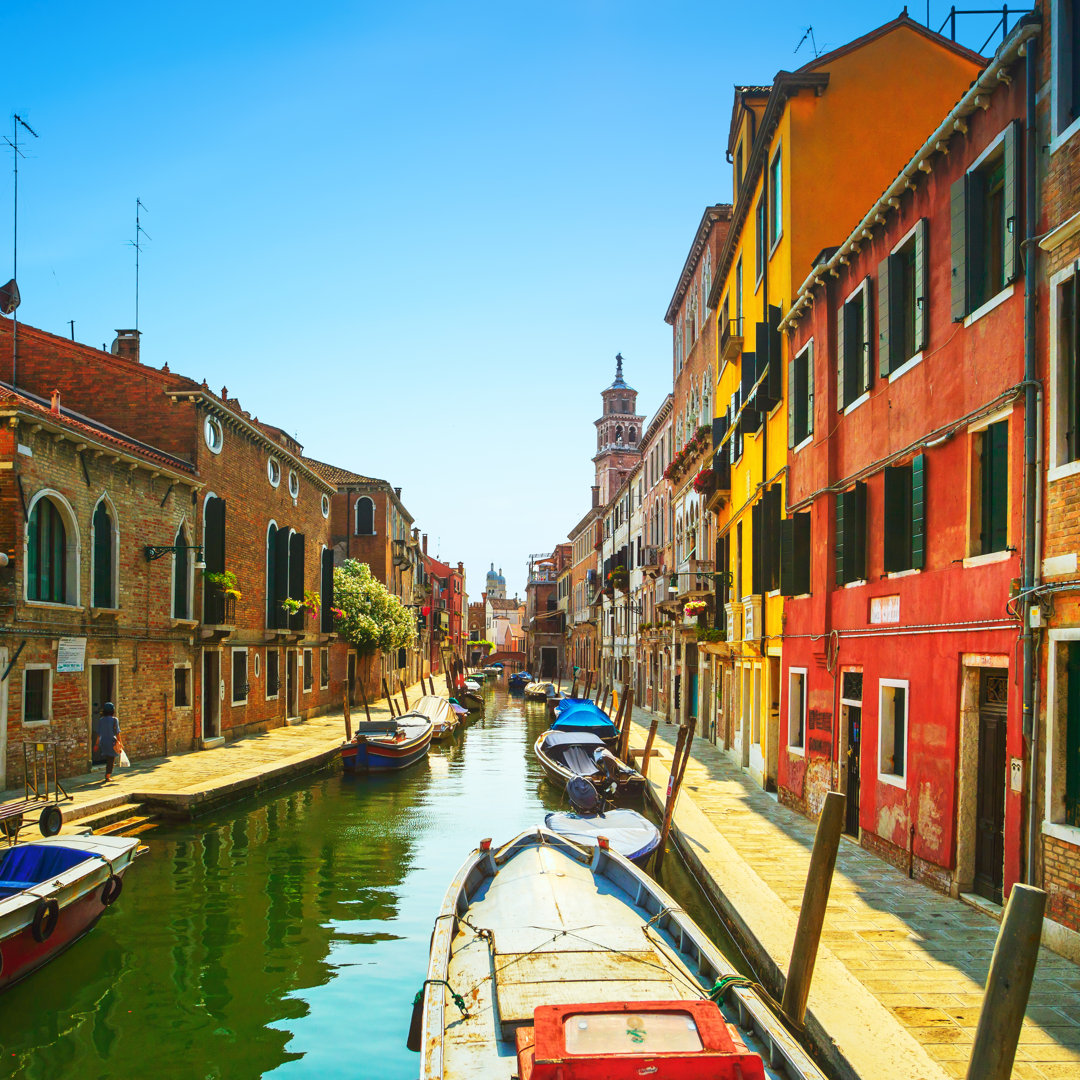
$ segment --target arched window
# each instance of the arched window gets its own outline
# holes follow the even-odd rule
[[[116,593],[116,540],[115,536],[116,526],[108,501],[103,496],[96,506],[92,520],[92,607],[109,609],[118,607]]]
[[[615,435],[614,440],[615,444],[622,444],[622,425],[617,425],[615,429]]]
[[[191,553],[188,549],[189,541],[185,527],[182,523],[174,538],[175,549],[173,560],[172,618],[186,621],[191,618],[191,574],[192,570]]]
[[[629,442],[634,445],[637,441],[637,436],[636,429],[632,426],[629,430]]]
[[[278,529],[275,522],[271,521],[267,527],[266,542],[266,623],[268,628],[276,628],[278,624],[276,616],[277,606],[280,602],[280,598],[276,594],[277,564],[277,539]]]
[[[366,496],[358,499],[355,508],[355,535],[375,535],[374,518],[374,503],[372,499]]]
[[[26,595],[29,601],[74,605],[78,603],[78,534],[70,507],[55,493],[39,495],[31,507],[27,526]]]

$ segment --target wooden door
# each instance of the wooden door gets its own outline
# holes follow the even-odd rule
[[[1006,743],[1008,675],[1005,669],[983,669],[980,674],[980,699],[977,773],[974,891],[995,903],[1002,903],[1004,849],[1004,814],[1007,777]]]
[[[861,706],[848,704],[844,706],[847,718],[846,777],[845,791],[846,799],[844,832],[857,838],[859,834],[860,806],[860,753],[861,731]]]
[[[217,737],[220,710],[221,692],[220,667],[220,654],[213,650],[205,650],[203,654],[203,681],[202,738],[207,739]]]

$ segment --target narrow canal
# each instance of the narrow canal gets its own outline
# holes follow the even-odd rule
[[[434,745],[427,761],[392,777],[351,777],[332,771],[185,826],[162,826],[144,835],[149,850],[131,870],[121,899],[90,935],[46,968],[5,994],[0,1025],[0,1075],[41,1080],[138,1077],[246,1080],[260,1076],[381,1080],[416,1077],[419,1058],[404,1047],[413,997],[424,978],[433,919],[454,872],[481,837],[504,841],[562,806],[562,797],[545,782],[532,754],[532,742],[546,726],[545,710],[497,689],[486,691],[486,714],[445,745]],[[665,885],[723,948],[722,931],[675,857],[665,864]]]

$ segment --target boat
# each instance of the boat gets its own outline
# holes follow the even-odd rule
[[[140,847],[137,838],[87,835],[57,836],[11,847],[0,853],[0,991],[6,989],[55,957],[92,929],[106,909],[120,897],[124,877]]]
[[[464,690],[474,693],[478,693],[482,688],[482,684],[471,677],[464,680],[463,686]]]
[[[448,699],[435,695],[429,694],[420,698],[413,711],[430,719],[434,726],[433,737],[436,741],[450,737],[457,726],[459,721]]]
[[[426,979],[416,999],[409,1046],[421,1052],[420,1080],[483,1077],[487,1080],[676,1077],[686,1080],[824,1080],[824,1075],[783,1024],[764,992],[737,972],[674,899],[629,860],[601,845],[588,851],[541,826],[523,833],[496,851],[486,840],[468,857],[447,890],[435,924]]]
[[[508,690],[512,693],[522,693],[527,685],[534,680],[532,676],[527,670],[510,674],[507,679]]]
[[[551,682],[542,680],[528,683],[524,689],[524,694],[526,698],[533,700],[545,700],[556,693],[555,686]]]
[[[342,762],[346,771],[384,771],[402,769],[417,762],[427,755],[432,741],[434,725],[429,717],[414,711],[388,720],[360,723],[352,740],[342,746]]]
[[[618,729],[613,721],[590,699],[568,699],[561,700],[558,707],[556,718],[552,724],[552,730],[588,732],[598,735],[610,749],[614,749],[619,735]]]
[[[468,678],[478,683],[483,684],[488,677],[483,671],[477,671],[470,674]]]
[[[587,780],[597,794],[596,802],[605,799],[609,801],[638,800],[644,796],[645,780],[641,773],[618,760],[605,745],[599,736],[590,732],[558,731],[553,729],[540,734],[534,745],[534,752],[546,775],[553,785],[564,789],[575,779]],[[575,798],[575,805],[591,809],[591,798]]]
[[[475,711],[482,710],[484,706],[484,700],[479,694],[465,690],[458,692],[456,696],[458,701],[469,711]]]
[[[642,866],[659,844],[660,833],[656,826],[643,815],[631,808],[617,808],[598,813],[582,814],[575,812],[552,812],[545,816],[545,827],[583,847],[595,848],[604,837],[612,849],[632,862]]]
[[[501,666],[493,665],[488,665],[481,669],[483,674],[490,677],[498,677],[503,673],[503,669]]]

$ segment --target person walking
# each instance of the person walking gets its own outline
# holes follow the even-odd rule
[[[105,782],[111,782],[113,769],[117,758],[123,749],[120,737],[120,728],[119,721],[115,714],[115,705],[111,702],[105,702],[102,708],[102,713],[97,722],[97,736],[95,744],[95,750],[101,758],[105,760],[106,769],[105,776]]]

